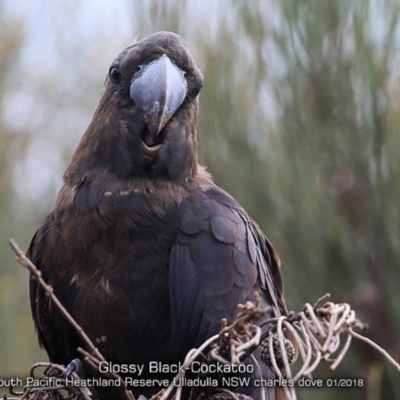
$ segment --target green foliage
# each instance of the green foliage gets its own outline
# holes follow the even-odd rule
[[[336,300],[351,302],[362,317],[371,325],[370,336],[395,355],[399,355],[399,294],[395,287],[400,277],[397,228],[399,224],[399,159],[392,151],[399,146],[399,137],[392,119],[397,112],[397,88],[392,84],[398,77],[393,69],[396,57],[399,10],[397,5],[386,2],[384,10],[378,9],[376,4],[365,2],[345,6],[339,2],[308,2],[306,6],[295,9],[288,7],[283,9],[289,35],[285,32],[276,32],[275,37],[285,58],[291,60],[287,75],[276,87],[276,94],[282,108],[282,117],[279,122],[279,148],[287,168],[279,168],[281,183],[280,194],[287,204],[287,211],[280,221],[283,247],[281,253],[286,264],[291,270],[287,285],[288,291],[302,302],[317,289],[331,292]],[[349,362],[342,368],[343,374],[366,374],[377,358],[376,354],[358,352],[356,365]],[[390,382],[382,366],[378,393],[384,398],[394,398],[400,387]]]
[[[205,86],[201,94],[200,154],[202,162],[214,176],[217,183],[235,196],[263,228],[281,256],[288,304],[293,310],[329,291],[334,302],[349,302],[364,321],[370,324],[369,336],[385,348],[396,358],[400,358],[400,293],[398,289],[400,249],[400,159],[399,155],[400,91],[398,67],[400,38],[399,5],[395,0],[371,1],[332,0],[282,1],[176,1],[144,1],[115,3],[119,16],[124,15],[120,38],[114,22],[99,18],[96,25],[95,3],[64,10],[75,18],[52,20],[55,8],[45,11],[41,1],[29,10],[36,13],[36,19],[28,19],[28,12],[21,12],[19,19],[1,17],[0,73],[1,119],[9,112],[7,99],[15,92],[27,93],[29,87],[37,96],[37,101],[24,110],[33,122],[18,130],[4,121],[0,127],[0,256],[0,331],[2,347],[0,351],[0,372],[24,374],[28,362],[39,358],[29,316],[26,272],[16,272],[6,241],[12,235],[27,245],[36,225],[53,203],[63,170],[93,111],[107,66],[114,56],[137,35],[142,36],[161,29],[173,30],[184,36],[205,77]],[[364,377],[369,385],[366,389],[339,390],[342,399],[395,398],[400,391],[399,379],[377,354],[355,345],[334,375],[345,377]],[[26,60],[33,56],[31,35],[44,26],[51,30],[51,35],[38,35],[35,44],[39,53],[52,44],[51,63],[35,62],[27,69]],[[337,398],[337,390],[324,388],[305,391],[300,399]],[[32,164],[45,174],[46,180],[33,173]],[[76,30],[65,29],[76,20]],[[321,369],[321,377],[333,373]],[[28,163],[33,157],[39,164]],[[42,152],[31,153],[38,146]]]

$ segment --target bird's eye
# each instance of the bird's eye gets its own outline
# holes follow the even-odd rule
[[[143,69],[143,66],[142,65],[138,65],[136,69],[136,73],[140,73]]]
[[[114,83],[118,83],[121,81],[122,75],[118,66],[111,66],[109,71],[109,75],[111,79]]]

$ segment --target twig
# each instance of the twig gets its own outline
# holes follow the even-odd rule
[[[365,337],[357,333],[352,330],[349,330],[350,335],[360,340],[365,342],[378,351],[399,371],[400,373],[400,364],[393,359],[384,349],[374,342],[368,338]]]
[[[341,351],[334,362],[333,362],[329,368],[332,370],[336,369],[337,365],[341,362],[348,349],[350,345],[352,336],[349,334],[345,343]]]

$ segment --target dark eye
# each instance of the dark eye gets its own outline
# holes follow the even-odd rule
[[[118,66],[111,66],[109,71],[109,75],[111,79],[114,83],[119,83],[121,80],[122,76],[120,70]]]
[[[142,65],[138,65],[136,69],[136,73],[140,73],[143,69],[143,66]]]

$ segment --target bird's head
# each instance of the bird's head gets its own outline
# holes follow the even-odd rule
[[[80,175],[93,166],[116,174],[123,179],[138,176],[151,178],[158,177],[179,181],[184,181],[196,172],[197,163],[198,96],[203,84],[203,77],[181,37],[172,32],[158,32],[143,39],[128,47],[111,63],[101,95],[100,101],[91,123],[82,139],[67,171],[65,176]]]

